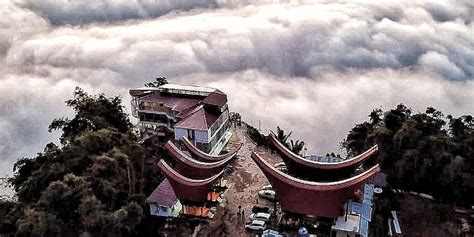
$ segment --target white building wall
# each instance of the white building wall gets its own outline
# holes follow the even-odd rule
[[[209,142],[209,138],[208,134],[210,132],[207,130],[194,130],[195,132],[195,140],[196,142],[207,143]],[[187,137],[188,132],[187,131],[188,129],[176,127],[174,128],[175,138],[177,140],[178,140],[182,138],[183,136]]]
[[[182,128],[175,127],[174,130],[175,138],[176,140],[180,140],[183,136],[187,136],[187,130]]]
[[[208,130],[203,131],[201,130],[195,130],[195,139],[197,142],[208,143],[209,141],[208,134]]]

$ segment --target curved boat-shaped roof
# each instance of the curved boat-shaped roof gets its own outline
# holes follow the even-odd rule
[[[181,140],[183,144],[184,144],[191,154],[191,155],[200,160],[205,161],[217,161],[225,159],[229,157],[234,157],[242,146],[243,145],[242,143],[234,150],[230,152],[223,155],[220,155],[216,156],[210,155],[200,150],[191,143],[186,137],[182,137]]]
[[[332,170],[345,168],[358,166],[360,164],[372,155],[378,151],[378,146],[376,145],[359,155],[348,159],[337,162],[325,162],[315,161],[308,159],[302,157],[294,153],[282,144],[276,137],[273,133],[269,133],[269,140],[282,156],[285,163],[290,163],[296,166],[303,166],[309,168],[323,170]]]
[[[159,168],[169,181],[174,190],[176,195],[180,200],[197,202],[201,201],[205,201],[207,199],[207,195],[210,190],[212,186],[223,173],[223,171],[209,178],[205,179],[192,179],[185,177],[176,171],[167,164],[164,160],[160,160],[157,164]]]
[[[282,208],[286,211],[302,214],[329,217],[333,218],[339,216],[340,212],[344,205],[349,199],[354,197],[355,192],[362,189],[363,184],[370,178],[381,170],[378,164],[358,175],[350,178],[332,182],[318,182],[302,180],[291,176],[276,169],[266,161],[262,159],[259,155],[253,152],[251,156],[267,178],[276,192]]]
[[[186,177],[199,179],[200,178],[207,178],[217,174],[223,170],[226,165],[232,160],[233,156],[230,156],[224,159],[214,162],[203,162],[196,160],[191,157],[187,155],[182,151],[174,144],[170,140],[164,146],[167,151],[176,162],[175,170],[182,174],[185,174]]]

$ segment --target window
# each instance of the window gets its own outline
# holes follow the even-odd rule
[[[189,130],[188,128],[187,133],[188,139],[193,140],[195,139],[195,131],[193,130]]]

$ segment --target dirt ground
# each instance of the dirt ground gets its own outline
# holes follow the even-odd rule
[[[433,237],[460,236],[459,232],[460,226],[457,220],[460,217],[454,213],[451,205],[437,203],[430,200],[425,199],[408,194],[405,194],[400,198],[401,212],[399,212],[399,219],[402,231],[406,236]]]
[[[271,203],[257,197],[258,192],[261,188],[269,183],[263,174],[250,157],[252,152],[257,150],[259,154],[266,153],[265,158],[272,159],[270,163],[275,163],[281,161],[276,157],[269,154],[263,149],[257,149],[255,144],[245,135],[245,124],[242,127],[232,128],[233,136],[228,146],[228,150],[232,150],[242,142],[244,144],[238,153],[238,159],[235,159],[232,164],[235,168],[233,172],[224,176],[229,182],[231,186],[225,191],[224,200],[214,218],[209,221],[209,225],[201,226],[197,236],[255,236],[255,233],[249,232],[245,230],[244,225],[248,221],[248,217],[251,213],[251,209],[257,202],[261,205],[267,205],[273,207]],[[238,215],[238,206],[241,205],[244,211],[244,215]]]

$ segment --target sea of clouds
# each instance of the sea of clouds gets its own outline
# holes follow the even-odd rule
[[[13,161],[24,156],[30,157],[41,151],[46,143],[57,140],[58,133],[47,133],[47,127],[54,118],[72,116],[72,111],[65,107],[64,101],[72,96],[75,87],[79,86],[91,93],[104,93],[111,96],[121,95],[128,110],[130,99],[127,89],[140,86],[156,77],[163,76],[176,83],[205,85],[218,88],[228,94],[231,110],[240,112],[245,120],[257,126],[260,121],[265,132],[278,126],[293,131],[294,139],[305,140],[310,153],[343,152],[338,149],[349,129],[355,124],[366,120],[370,111],[375,108],[389,109],[400,103],[404,103],[416,112],[432,106],[446,113],[455,115],[474,114],[474,35],[473,14],[474,4],[469,1],[398,1],[284,2],[270,4],[264,1],[150,0],[135,1],[117,0],[81,0],[75,1],[55,0],[0,1],[0,176],[11,175]]]

